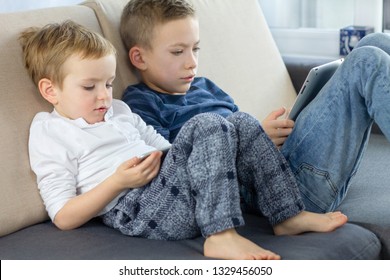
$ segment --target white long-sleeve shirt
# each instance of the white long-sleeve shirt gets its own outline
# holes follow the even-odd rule
[[[126,104],[118,100],[113,100],[113,104],[105,116],[105,121],[94,124],[88,124],[82,119],[70,120],[59,115],[55,110],[51,113],[43,112],[37,114],[33,120],[30,128],[29,151],[31,168],[36,173],[39,190],[49,216],[53,220],[60,209],[72,198],[90,190],[114,173],[118,166],[125,161],[131,158],[156,149],[163,149],[171,145],[161,135],[157,134],[153,127],[147,126],[139,116],[132,113]],[[108,204],[98,215],[106,213],[113,207],[124,192]]]

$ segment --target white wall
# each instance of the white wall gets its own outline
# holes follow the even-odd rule
[[[373,26],[376,32],[382,32],[382,10],[383,0],[267,0],[258,0],[261,6],[272,33],[281,53],[291,55],[308,55],[330,57],[337,57],[339,52],[339,29],[349,25],[360,25]]]
[[[42,8],[46,7],[59,6],[70,5],[77,4],[82,2],[82,0],[0,0],[0,13],[8,12],[12,12],[33,9]]]
[[[282,54],[300,54],[331,57],[338,56],[338,52],[339,28],[349,25],[370,25],[375,27],[376,31],[382,31],[382,0],[269,0],[259,0],[272,32],[279,49]],[[79,4],[83,0],[0,0],[0,13],[56,6]]]

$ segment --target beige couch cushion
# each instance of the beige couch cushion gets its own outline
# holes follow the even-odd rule
[[[7,234],[27,226],[47,219],[47,215],[42,203],[37,187],[35,175],[31,171],[28,158],[28,136],[29,128],[32,118],[38,111],[51,110],[51,106],[40,96],[27,74],[22,63],[21,47],[17,41],[19,32],[30,26],[42,26],[51,22],[58,22],[70,18],[94,30],[101,32],[98,22],[92,10],[82,6],[72,6],[64,8],[56,8],[11,14],[0,14],[0,82],[1,86],[0,93],[1,98],[0,147],[1,160],[0,165],[0,236]]]
[[[257,0],[238,1],[234,0],[191,0],[196,7],[198,16],[200,20],[200,33],[201,47],[199,65],[199,75],[208,77],[215,82],[235,99],[241,110],[251,113],[261,120],[272,110],[280,106],[290,106],[295,98],[296,94],[287,71],[267,25]],[[121,41],[118,30],[121,11],[128,0],[100,0],[85,3],[95,10],[101,24],[104,35],[111,40],[117,46],[119,53],[119,63],[120,75],[128,75],[126,77],[121,76],[122,80],[128,83],[122,86],[138,81],[128,68],[128,57]]]
[[[83,4],[95,10],[96,16],[98,17],[104,36],[114,44],[118,53],[117,57],[118,57],[116,85],[114,87],[114,97],[121,100],[122,94],[127,86],[138,82],[137,76],[130,65],[130,63],[127,52],[122,42],[119,31],[120,18],[123,8],[129,0],[113,0],[111,1],[85,1]]]
[[[281,106],[290,106],[294,100],[296,96],[291,80],[259,6],[258,0],[239,1],[235,0],[217,0],[213,1],[197,0],[192,0],[197,8],[200,25],[200,33],[201,47],[199,65],[199,74],[210,78],[234,98],[241,110],[252,114],[261,120],[273,110]]]

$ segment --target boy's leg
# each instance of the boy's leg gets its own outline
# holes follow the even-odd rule
[[[356,172],[366,145],[373,120],[375,120],[388,139],[390,139],[390,62],[389,55],[384,51],[376,47],[364,46],[364,42],[350,53],[334,75],[308,107],[304,109],[298,117],[293,131],[283,146],[282,151],[289,163],[297,179],[307,209],[316,212],[322,212],[331,211],[336,208],[345,196],[349,182]]]
[[[367,46],[371,46],[376,47],[383,50],[384,51],[388,54],[390,54],[390,38],[389,34],[383,33],[372,33],[362,38],[355,47],[355,49],[360,47]]]
[[[239,111],[226,119],[234,125],[238,139],[237,162],[237,170],[242,194],[246,202],[249,206],[260,212],[267,217],[272,225],[278,224],[296,215],[302,211],[304,207],[295,178],[282,154],[275,146],[263,130],[259,122],[251,116]]]
[[[124,234],[139,236],[155,239],[175,240],[196,237],[201,233],[206,236],[244,224],[240,207],[238,186],[235,169],[236,145],[235,131],[232,125],[220,116],[212,114],[202,114],[191,119],[182,129],[164,160],[160,173],[149,186],[132,190],[120,201],[116,207],[104,216],[104,220],[109,226],[120,229]]]

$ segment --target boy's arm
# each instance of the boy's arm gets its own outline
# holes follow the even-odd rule
[[[133,122],[138,130],[141,134],[142,139],[146,142],[145,143],[158,149],[163,149],[167,147],[172,146],[171,145],[167,139],[157,131],[155,129],[152,125],[148,125],[139,115],[135,114],[133,114]]]
[[[166,140],[169,140],[170,138],[170,133],[171,135],[169,128],[167,128],[159,121],[162,120],[157,117],[157,114],[151,114],[147,112],[140,110],[136,110],[136,112],[133,112],[140,116],[145,123],[153,127],[156,131],[158,133],[163,136]]]
[[[101,210],[123,191],[132,188],[140,187],[148,183],[157,175],[160,168],[160,158],[162,154],[161,152],[155,152],[142,161],[140,158],[134,158],[127,161],[120,165],[115,173],[106,179],[91,190],[83,194],[76,196],[68,201],[57,213],[53,221],[56,226],[63,230],[67,230],[74,229],[84,224],[97,215],[98,215]]]
[[[282,117],[288,113],[285,108],[279,108],[268,115],[261,123],[262,127],[266,133],[271,139],[276,146],[280,148],[284,143],[287,138],[291,133],[294,126],[294,121]],[[204,77],[205,84],[206,83],[208,88],[212,91],[217,98],[224,100],[233,104],[232,112],[238,111],[238,107],[234,103],[233,99],[226,93],[211,81]]]
[[[169,140],[170,136],[170,132],[169,127],[165,118],[161,114],[161,109],[158,107],[161,101],[156,98],[156,95],[150,93],[145,89],[144,91],[140,90],[137,86],[129,86],[126,90],[123,96],[122,100],[130,107],[132,112],[138,115],[142,118],[145,123],[154,127],[154,129],[166,139]]]
[[[76,194],[76,185],[77,183],[75,178],[77,171],[72,171],[72,165],[77,166],[77,162],[67,162],[64,157],[58,157],[58,151],[54,156],[50,156],[37,146],[38,150],[31,146],[30,153],[30,157],[32,161],[32,167],[37,176],[40,192],[49,214],[54,224],[59,228],[63,230],[68,230],[76,228],[82,225],[97,215],[113,200],[124,191],[142,186],[151,181],[158,173],[160,166],[160,162],[161,152],[155,152],[143,161],[136,157],[122,163],[111,176],[108,177],[92,189],[82,194]],[[52,148],[57,145],[54,144],[48,147]],[[49,151],[53,149],[46,149]]]
[[[161,153],[157,152],[141,162],[139,158],[135,158],[125,162],[117,168],[115,172],[105,180],[99,184],[93,189],[82,194],[77,193],[78,156],[75,153],[70,145],[66,145],[59,139],[63,134],[64,128],[56,122],[52,123],[46,122],[48,114],[40,114],[33,122],[30,129],[29,150],[30,161],[31,167],[37,176],[37,180],[40,193],[50,217],[55,224],[61,229],[72,229],[78,227],[97,215],[115,198],[123,191],[131,188],[135,188],[144,185],[157,175],[160,165],[160,159]]]
[[[286,108],[280,108],[270,113],[261,123],[262,126],[267,135],[271,138],[272,142],[279,148],[283,145],[287,138],[291,133],[294,126],[294,121],[287,119],[282,116],[286,114]]]
[[[145,141],[145,143],[158,149],[163,149],[171,145],[166,138],[157,131],[153,126],[148,124],[141,118],[139,114],[134,113],[131,108],[122,101],[115,100],[116,106],[116,110],[121,113],[130,116],[130,121],[139,132],[141,136],[141,139]]]

